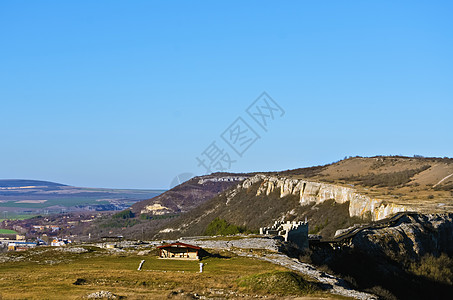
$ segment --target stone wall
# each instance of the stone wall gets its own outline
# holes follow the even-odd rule
[[[263,249],[277,252],[281,249],[281,244],[279,240],[264,237],[262,238],[247,238],[227,240],[218,240],[210,239],[206,237],[202,239],[194,237],[181,238],[185,244],[186,243],[194,245],[204,248],[213,249],[228,249],[232,248],[245,249]]]
[[[260,228],[260,234],[263,234],[280,236],[287,242],[292,242],[297,245],[301,249],[308,248],[308,223],[300,222],[289,222],[291,221],[284,222],[280,222],[276,221],[272,226],[268,227],[264,227]]]

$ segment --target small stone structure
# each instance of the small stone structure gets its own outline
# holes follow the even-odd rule
[[[200,247],[179,242],[174,243],[160,246],[156,247],[159,251],[159,258],[178,259],[192,259],[197,260],[201,258],[201,257],[205,255],[205,251]]]
[[[270,235],[279,236],[283,238],[287,242],[291,242],[297,245],[301,249],[308,248],[308,222],[289,222],[291,221],[284,222],[276,221],[273,225],[269,227],[264,227],[260,228],[260,235]]]

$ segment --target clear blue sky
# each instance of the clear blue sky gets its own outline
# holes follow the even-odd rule
[[[197,166],[196,158],[214,141],[237,161],[228,170],[234,172],[281,170],[328,163],[350,155],[370,156],[391,154],[437,156],[453,156],[452,121],[453,95],[453,5],[451,1],[111,1],[11,1],[0,1],[0,178],[20,178],[49,180],[78,186],[136,188],[167,188],[175,175],[186,172],[203,175],[204,169]],[[239,158],[219,137],[237,117],[242,117],[261,137]],[[274,119],[265,133],[244,111],[264,90],[285,110],[285,115]]]

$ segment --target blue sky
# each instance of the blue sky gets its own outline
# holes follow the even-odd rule
[[[282,170],[328,163],[350,156],[397,155],[453,156],[452,124],[453,92],[453,3],[447,1],[225,1],[1,1],[0,6],[0,160],[0,178],[20,178],[48,180],[79,186],[134,188],[167,188],[174,177],[181,173],[204,174],[196,159],[213,141],[235,161],[227,171],[236,172]],[[240,158],[233,152],[220,136],[240,116],[261,136]],[[244,111],[264,90],[284,109],[285,115],[273,119],[265,133]]]

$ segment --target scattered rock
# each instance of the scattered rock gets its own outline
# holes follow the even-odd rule
[[[75,282],[72,284],[77,285],[83,285],[87,283],[86,279],[82,278],[77,278]]]
[[[118,299],[123,298],[116,295],[109,291],[97,291],[99,292],[95,292],[88,295],[87,296],[86,298],[91,299]]]
[[[177,291],[173,291],[168,294],[168,298],[185,299],[200,299],[199,295],[197,294],[187,293],[183,290],[179,290]]]
[[[142,256],[147,255],[152,251],[150,250],[141,250],[143,251],[139,251],[137,254],[137,255]]]
[[[89,252],[88,250],[82,247],[60,247],[55,249],[56,250],[64,252],[79,254]]]

